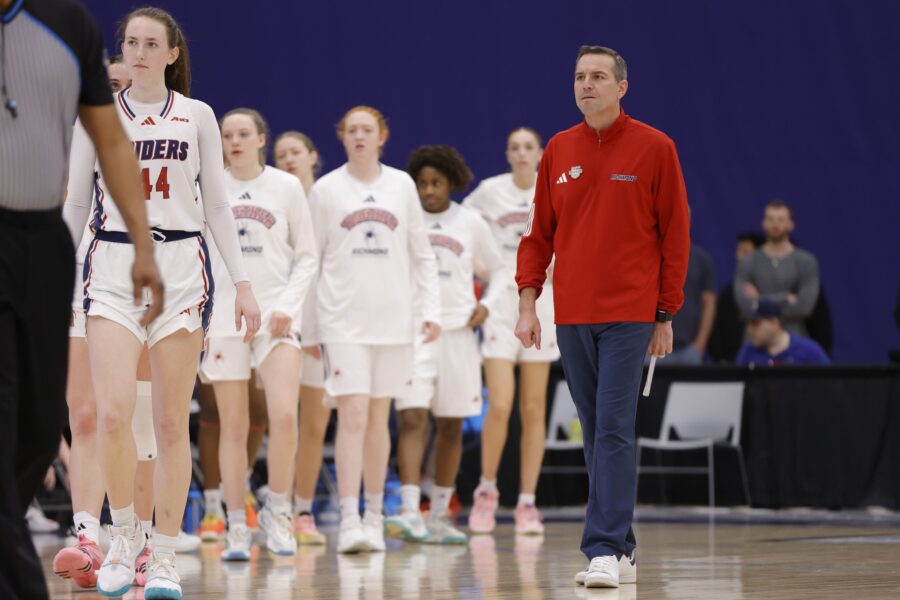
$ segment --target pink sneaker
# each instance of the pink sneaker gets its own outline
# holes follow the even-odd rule
[[[534,505],[523,505],[518,505],[514,512],[515,528],[516,534],[523,535],[543,535],[544,531],[541,514]]]
[[[293,522],[294,534],[299,544],[304,545],[322,545],[326,544],[326,539],[324,535],[318,531],[316,525],[314,517],[308,513],[295,516]]]
[[[469,515],[468,527],[474,533],[491,533],[494,529],[496,525],[495,514],[498,506],[499,498],[499,492],[496,490],[477,490],[476,488],[474,503]]]
[[[53,559],[53,569],[56,574],[64,579],[70,579],[82,588],[91,588],[96,586],[97,577],[96,573],[100,568],[105,557],[99,545],[82,534],[78,536],[77,544],[73,547],[61,549]]]
[[[148,562],[151,557],[151,551],[149,539],[143,551],[135,560],[135,585],[141,587],[145,586],[148,578]]]

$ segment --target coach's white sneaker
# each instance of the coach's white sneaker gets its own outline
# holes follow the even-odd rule
[[[615,588],[619,587],[619,576],[618,559],[613,555],[596,557],[591,560],[587,574],[584,581],[585,588]]]
[[[159,556],[154,552],[148,562],[148,576],[144,591],[144,597],[148,600],[182,600],[182,590],[180,584],[180,578],[175,567],[174,556]]]
[[[110,548],[98,573],[96,588],[100,594],[106,596],[120,596],[129,590],[134,581],[135,575],[135,560],[143,551],[147,540],[139,524],[135,526],[127,527],[120,527],[110,526]]]
[[[619,584],[636,584],[637,580],[636,550],[633,550],[630,556],[623,554],[618,562],[619,572]],[[589,570],[585,569],[577,573],[574,578],[575,583],[579,585],[584,585]]]
[[[341,554],[352,554],[368,551],[370,547],[368,537],[364,530],[359,516],[342,519],[338,536],[337,552]]]
[[[368,552],[384,552],[386,549],[384,534],[384,516],[379,514],[372,513],[367,511],[362,520],[362,527],[368,541]]]
[[[297,541],[293,534],[292,522],[290,512],[276,512],[266,506],[259,512],[259,526],[265,532],[267,549],[272,553],[279,556],[295,556],[297,548]]]

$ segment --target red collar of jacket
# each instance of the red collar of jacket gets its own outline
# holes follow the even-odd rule
[[[620,109],[620,114],[610,127],[598,133],[588,125],[586,119],[581,122],[581,132],[593,141],[597,141],[601,143],[609,141],[621,133],[630,118],[623,109]]]

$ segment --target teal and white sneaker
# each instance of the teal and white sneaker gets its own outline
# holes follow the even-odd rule
[[[159,556],[152,552],[147,569],[148,576],[144,591],[144,597],[148,600],[181,600],[183,596],[180,584],[180,578],[175,568],[174,556]]]
[[[461,545],[466,544],[467,540],[466,534],[452,526],[448,518],[446,517],[435,517],[429,518],[426,524],[428,532],[425,542],[429,544],[450,545]]]
[[[221,555],[222,561],[249,561],[251,557],[250,553],[252,538],[252,534],[245,524],[237,524],[229,528],[226,537],[226,546]]]
[[[404,540],[408,542],[424,542],[428,536],[428,529],[424,519],[419,511],[402,511],[399,514],[386,518],[384,524],[386,535],[391,538]]]
[[[259,513],[259,526],[265,532],[267,549],[273,554],[280,556],[295,556],[297,548],[297,541],[293,534],[290,512],[275,512],[269,506],[265,506]]]
[[[99,593],[104,596],[115,597],[125,594],[130,588],[135,578],[135,563],[138,556],[143,552],[147,539],[137,520],[133,527],[120,527],[110,526],[110,548],[99,571],[96,586]]]

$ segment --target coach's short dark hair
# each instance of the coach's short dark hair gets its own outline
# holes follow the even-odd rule
[[[789,217],[793,219],[793,213],[791,207],[784,201],[779,199],[775,199],[766,204],[766,209],[772,208],[777,209],[783,209],[787,210]]]
[[[576,63],[584,56],[588,54],[594,54],[610,56],[614,60],[613,74],[617,81],[627,80],[627,65],[625,60],[619,53],[612,49],[604,46],[582,45],[577,56]]]

